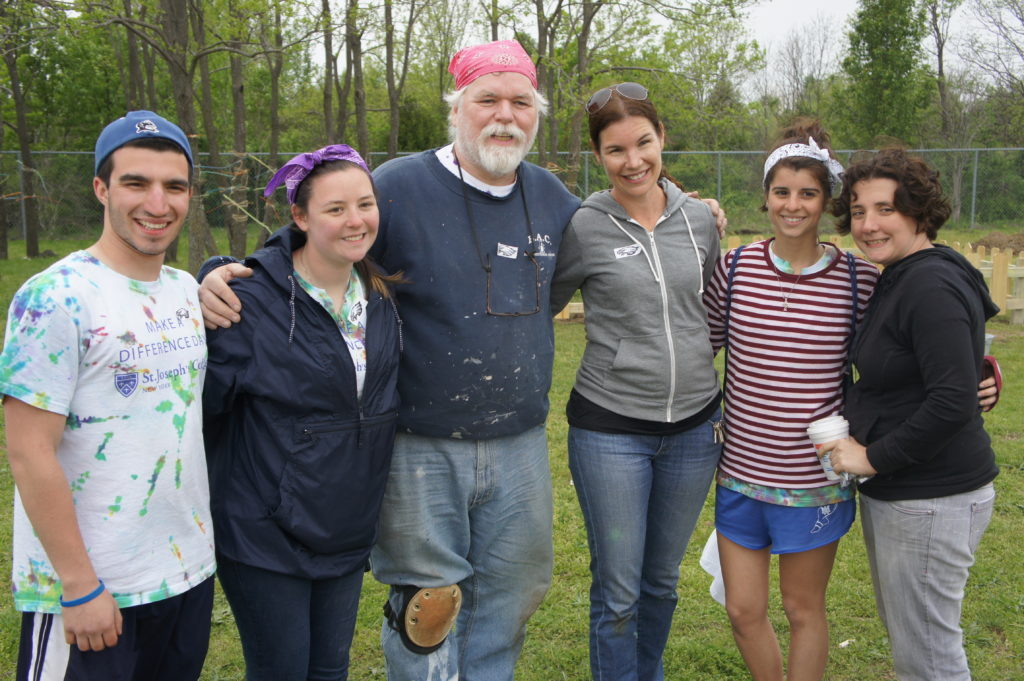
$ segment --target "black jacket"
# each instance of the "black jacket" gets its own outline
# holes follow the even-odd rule
[[[400,322],[394,303],[368,288],[367,329],[367,372],[361,401],[356,398],[354,365],[334,319],[294,281],[291,253],[305,242],[304,234],[286,229],[280,230],[244,263],[255,270],[252,277],[232,284],[244,307],[241,323],[208,333],[209,359],[204,394],[205,435],[211,486],[211,504],[218,553],[239,562],[273,571],[314,579],[341,576],[364,568],[373,543],[393,446],[398,400],[396,381],[400,347]]]
[[[861,492],[873,498],[888,500],[943,497],[976,489],[994,479],[999,472],[977,403],[977,386],[981,378],[985,320],[997,313],[980,272],[952,249],[940,245],[911,254],[883,271],[856,337],[850,356],[860,377],[847,394],[845,413],[856,441],[867,445],[868,459],[879,474],[859,487]]]

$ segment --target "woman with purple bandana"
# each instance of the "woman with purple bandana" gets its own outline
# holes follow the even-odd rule
[[[364,160],[347,145],[333,145],[292,158],[269,182],[265,195],[285,184],[293,221],[244,262],[254,273],[233,287],[247,310],[243,322],[208,333],[209,362],[204,393],[205,432],[220,582],[237,621],[249,680],[346,679],[362,578],[376,531],[393,446],[398,402],[396,383],[400,345],[399,320],[391,288],[401,277],[384,275],[366,256],[377,235],[379,219],[375,188]]]

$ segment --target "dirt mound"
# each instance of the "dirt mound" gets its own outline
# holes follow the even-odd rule
[[[997,248],[1004,249],[1009,248],[1018,253],[1024,250],[1024,233],[1009,234],[997,232],[990,232],[988,235],[972,243],[973,247],[985,246],[987,248]]]

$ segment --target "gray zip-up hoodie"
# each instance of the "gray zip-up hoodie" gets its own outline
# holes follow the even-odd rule
[[[702,301],[703,286],[710,280],[720,252],[719,238],[711,212],[703,202],[690,198],[671,182],[660,180],[667,197],[666,210],[652,232],[630,219],[623,207],[606,190],[592,194],[576,212],[564,234],[558,254],[551,296],[552,310],[561,310],[579,288],[584,298],[587,344],[576,378],[575,389],[587,399],[608,410],[631,418],[670,423],[692,416],[715,398],[720,386],[713,362],[706,311]]]

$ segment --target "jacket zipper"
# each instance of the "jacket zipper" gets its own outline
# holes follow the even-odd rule
[[[302,431],[302,441],[307,441],[312,440],[314,436],[327,433],[348,431],[353,430],[358,430],[359,445],[362,445],[363,430],[364,428],[393,420],[397,417],[397,412],[394,411],[368,418],[363,417],[362,407],[360,407],[358,421],[339,425],[305,426]]]
[[[676,363],[674,345],[671,330],[667,293],[663,271],[653,231],[649,231],[648,234],[652,250],[652,260],[657,269],[656,275],[660,290],[664,325],[669,357],[669,389],[665,412],[666,423],[672,423],[672,406],[676,389]]]

